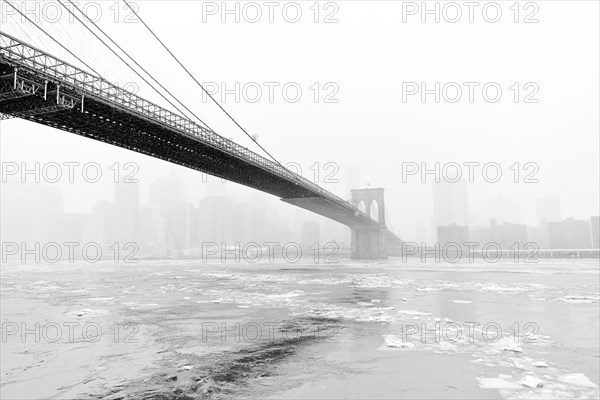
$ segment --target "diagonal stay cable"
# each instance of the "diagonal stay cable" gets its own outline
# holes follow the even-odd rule
[[[22,12],[10,2],[6,1],[7,4],[9,5],[23,17],[56,43],[65,50],[72,56],[92,71],[97,77],[106,81],[107,80],[93,68],[80,58],[51,35],[48,32],[38,25],[26,15]]]
[[[83,26],[91,33],[106,47],[115,55],[130,69],[172,106],[180,113],[187,118],[191,120],[191,118],[165,96],[128,63],[113,49],[93,31],[71,10],[60,0],[57,1]],[[71,4],[76,9],[119,49],[156,83],[178,103],[195,117],[210,130],[212,131],[212,129],[191,111],[155,78],[124,50],[90,18],[77,7],[77,5],[70,0],[68,0]]]
[[[285,170],[291,172],[286,168],[272,155],[251,135],[228,113],[220,103],[215,100],[215,99],[181,62],[162,41],[130,5],[126,0],[122,0],[132,12],[161,45],[203,91],[204,93],[208,95],[213,102],[228,116],[230,120],[234,122],[237,127],[243,132],[262,150],[276,163]],[[302,182],[295,174],[290,174],[297,179]]]

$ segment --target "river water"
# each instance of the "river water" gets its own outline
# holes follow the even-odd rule
[[[153,398],[176,399],[203,398],[268,398],[272,399],[327,398],[508,398],[599,398],[599,260],[542,260],[536,264],[516,264],[511,262],[451,264],[392,259],[380,262],[341,261],[336,264],[265,262],[255,264],[192,260],[142,261],[136,264],[82,263],[43,265],[2,265],[1,282],[2,355],[0,397],[4,399],[59,398]]]

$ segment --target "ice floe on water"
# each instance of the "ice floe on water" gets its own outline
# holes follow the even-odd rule
[[[149,303],[129,302],[125,302],[121,304],[131,309],[144,308],[152,308],[157,307],[160,305],[156,303]]]
[[[529,375],[528,375],[519,381],[519,383],[525,387],[534,388],[538,388],[543,387],[544,383],[544,381],[536,377]]]
[[[388,350],[389,348],[410,349],[414,349],[415,347],[414,343],[404,341],[399,337],[393,334],[389,334],[384,336],[384,345],[379,348],[381,350]]]
[[[70,316],[82,316],[99,315],[108,314],[108,310],[99,309],[93,310],[95,309],[89,309],[85,308],[85,309],[71,311],[66,313],[65,315]]]
[[[598,393],[597,386],[588,377],[581,373],[571,373],[558,376],[546,375],[540,377],[533,374],[526,374],[516,379],[513,375],[500,374],[496,377],[481,377],[477,378],[478,384],[480,388],[485,389],[498,390],[502,397],[509,399],[589,399],[598,398]]]
[[[473,302],[469,300],[468,300],[452,300],[453,303],[462,304],[469,304]]]
[[[570,295],[568,296],[564,296],[558,299],[561,301],[569,303],[578,304],[582,304],[597,303],[599,300],[599,296],[580,296]]]
[[[398,313],[406,315],[419,316],[427,316],[431,315],[431,313],[418,311],[412,310],[399,310]]]
[[[542,361],[536,361],[531,363],[532,366],[538,368],[548,368],[549,366],[546,362]]]
[[[510,382],[504,379],[498,378],[477,378],[478,383],[480,388],[485,389],[520,389],[521,386]]]
[[[582,373],[569,373],[571,374],[566,374],[559,377],[558,380],[560,382],[578,386],[589,388],[597,388],[598,386],[593,382],[585,375]]]

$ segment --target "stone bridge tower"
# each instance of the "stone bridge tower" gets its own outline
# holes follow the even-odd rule
[[[351,259],[380,259],[387,258],[387,230],[385,220],[385,213],[384,192],[384,188],[367,188],[351,190],[351,203],[371,217],[379,222],[379,228],[367,227],[356,227],[351,229]]]

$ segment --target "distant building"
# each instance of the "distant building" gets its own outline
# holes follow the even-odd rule
[[[106,201],[98,201],[87,221],[83,234],[83,242],[93,242],[99,244],[103,249],[107,249],[114,244],[114,205]]]
[[[469,225],[468,216],[468,193],[466,180],[462,180],[455,183],[444,181],[438,183],[434,183],[433,189],[434,203],[434,212],[433,223],[434,231],[437,231],[437,227],[442,227],[449,226],[453,224],[457,226],[466,227]]]
[[[186,187],[181,178],[177,174],[174,168],[169,173],[168,178],[159,178],[150,185],[149,196],[150,202],[159,205],[161,208],[161,213],[165,216],[169,213],[172,208],[178,204],[185,203],[187,198],[187,194]]]
[[[115,186],[114,219],[113,241],[119,243],[120,248],[127,243],[136,241],[138,234],[138,223],[140,188],[138,183],[117,182]]]
[[[139,207],[138,219],[139,223],[138,237],[137,241],[140,248],[140,252],[145,253],[163,253],[165,248],[164,238],[165,240],[164,224],[161,217],[159,205],[146,205]]]
[[[173,244],[180,253],[184,252],[192,247],[191,239],[193,219],[192,221],[193,207],[192,203],[186,203],[184,204],[178,204],[174,207],[171,210],[167,217],[166,223],[169,236],[173,240]]]
[[[199,211],[198,215],[199,219],[194,223],[198,223],[198,238],[201,243],[213,242],[219,244],[223,243],[230,245],[234,245],[233,222],[233,203],[230,198],[218,196],[210,196],[199,201]]]
[[[549,248],[548,235],[548,231],[547,224],[542,225],[544,226],[527,227],[527,231],[528,241],[534,243],[541,249],[545,249]]]
[[[561,216],[560,199],[558,196],[547,196],[536,199],[537,222],[541,226],[545,226],[545,223],[550,222],[556,222],[561,220]]]
[[[469,233],[469,238],[471,242],[479,243],[482,246],[487,243],[491,242],[491,233],[489,227],[473,227],[475,228],[470,228]]]
[[[465,243],[469,241],[469,228],[466,226],[459,226],[455,224],[452,224],[448,226],[438,226],[437,228],[438,240],[441,247],[445,246],[447,244],[452,243],[457,244],[462,247]]]
[[[320,243],[320,224],[315,221],[306,221],[302,226],[302,233],[301,237],[302,237],[301,241],[303,242],[300,244],[306,248],[312,247],[314,243]]]
[[[267,214],[265,208],[255,208],[251,210],[250,227],[250,235],[249,240],[256,243],[263,244],[269,240],[269,234],[270,230],[267,221]]]
[[[592,247],[592,235],[589,221],[581,220],[574,220],[570,218],[563,221],[557,222],[549,222],[548,227],[549,247],[555,249],[584,249]]]
[[[599,216],[592,216],[591,219],[592,244],[593,249],[594,248],[600,248],[599,231]]]
[[[493,218],[490,223],[490,241],[499,244],[501,248],[506,249],[520,247],[518,248],[523,248],[528,241],[527,238],[527,226],[523,224],[515,224],[506,222],[499,226]]]
[[[521,209],[519,201],[513,198],[499,196],[488,200],[487,208],[489,218],[495,219],[499,223],[508,223],[517,224],[521,223]]]
[[[82,243],[83,236],[86,225],[89,218],[88,214],[72,213],[65,213],[63,215],[61,224],[63,233],[63,241]]]

